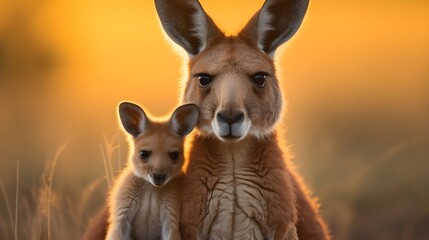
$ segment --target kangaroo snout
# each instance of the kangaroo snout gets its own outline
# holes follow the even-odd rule
[[[216,135],[225,141],[230,142],[235,142],[240,140],[245,137],[250,128],[251,123],[247,118],[245,112],[239,109],[235,110],[230,109],[226,110],[223,109],[217,112],[212,122],[212,126],[214,131]]]
[[[223,110],[225,111],[220,111],[218,112],[216,117],[217,117],[218,122],[223,122],[229,124],[229,125],[238,124],[244,121],[244,113],[241,111],[227,111]]]
[[[162,186],[167,182],[168,178],[168,177],[166,173],[159,172],[155,172],[151,174],[150,173],[150,177],[152,181],[153,185],[158,186]]]

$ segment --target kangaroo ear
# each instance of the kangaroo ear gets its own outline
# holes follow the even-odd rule
[[[119,114],[122,125],[125,130],[134,137],[136,137],[140,134],[146,131],[149,127],[150,122],[143,110],[142,108],[135,104],[127,102],[122,102],[119,106]]]
[[[199,112],[198,107],[194,104],[186,104],[177,108],[172,115],[169,125],[170,125],[170,130],[175,133],[182,137],[184,137],[190,133],[196,125],[198,121],[199,116]]]
[[[239,35],[249,37],[256,41],[258,47],[267,54],[271,54],[282,44],[291,38],[298,30],[302,22],[308,7],[309,0],[266,0],[263,6],[252,18]]]
[[[196,55],[204,49],[207,45],[207,43],[211,37],[218,35],[223,35],[219,28],[215,25],[213,21],[205,12],[200,4],[197,0],[155,0],[155,5],[162,25],[166,33],[172,40],[183,48],[191,55]]]

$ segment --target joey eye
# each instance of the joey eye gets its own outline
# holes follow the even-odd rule
[[[143,162],[147,162],[151,154],[151,151],[143,150],[141,150],[139,154],[140,154],[140,159],[144,160],[143,161]]]
[[[267,76],[269,76],[269,74],[264,72],[259,72],[255,74],[252,77],[252,82],[257,86],[260,88],[263,88],[265,85],[265,81]]]
[[[179,157],[179,152],[177,151],[171,151],[173,152],[168,152],[168,154],[170,158],[174,163],[178,161]]]
[[[211,75],[204,73],[201,73],[197,74],[197,75],[200,86],[200,87],[204,87],[203,88],[208,86],[211,82],[213,78]]]

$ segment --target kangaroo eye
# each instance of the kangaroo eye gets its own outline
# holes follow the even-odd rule
[[[197,75],[200,86],[201,87],[207,87],[211,82],[213,78],[211,75],[204,73],[201,73],[197,74]]]
[[[144,160],[143,161],[143,162],[147,162],[151,154],[151,151],[143,150],[141,150],[139,154],[140,154],[140,159]]]
[[[170,158],[173,162],[177,162],[179,158],[179,153],[178,151],[174,151],[172,152],[168,152],[168,154]]]
[[[264,72],[259,72],[255,74],[252,77],[252,82],[257,86],[260,88],[263,88],[265,85],[265,81],[267,76],[269,76],[269,74]]]

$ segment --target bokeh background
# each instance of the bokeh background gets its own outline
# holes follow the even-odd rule
[[[112,178],[125,161],[127,145],[116,118],[116,108],[119,101],[128,100],[140,103],[148,111],[156,115],[168,114],[178,103],[183,58],[165,38],[151,0],[19,0],[0,0],[0,239],[78,239],[84,231],[90,218],[102,204]],[[297,35],[278,52],[276,61],[288,105],[284,122],[287,127],[286,137],[295,155],[294,163],[321,203],[323,215],[329,224],[335,239],[347,240],[429,239],[429,2],[424,0],[352,0],[348,1],[330,0],[317,1],[312,0],[305,21]],[[221,28],[229,34],[235,34],[263,4],[263,0],[201,0],[203,6]]]

